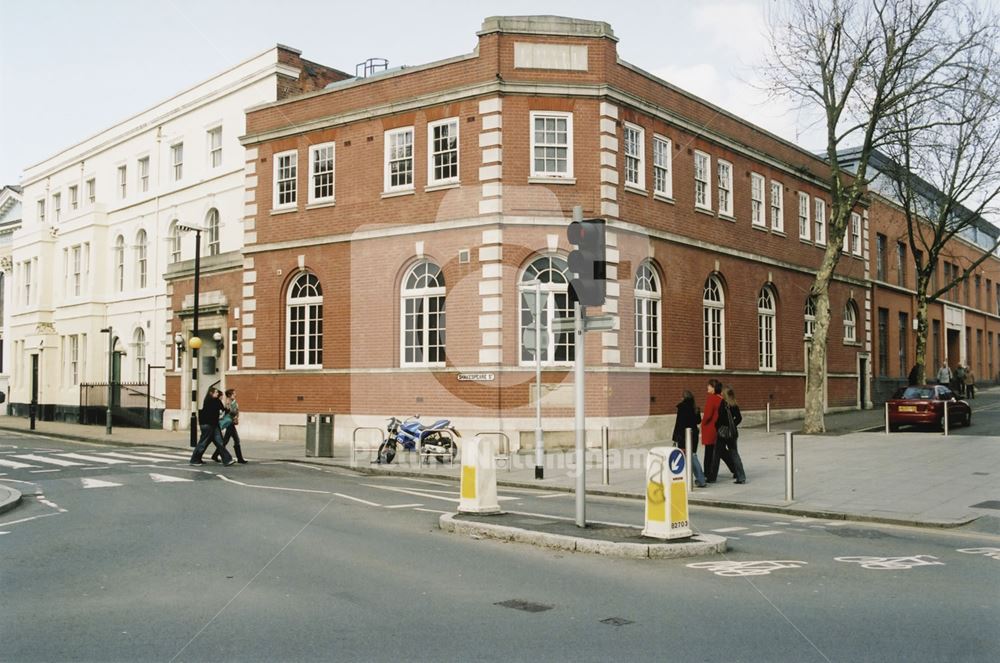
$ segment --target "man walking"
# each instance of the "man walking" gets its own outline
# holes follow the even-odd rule
[[[212,386],[206,395],[202,408],[199,413],[200,426],[202,435],[190,459],[190,465],[203,465],[202,457],[205,450],[210,441],[215,444],[217,449],[221,455],[224,465],[231,465],[235,462],[224,446],[220,426],[220,417],[224,409],[220,398],[221,392]]]
[[[937,373],[937,381],[939,385],[949,386],[951,381],[951,372],[948,367],[946,362],[942,362],[941,366]]]

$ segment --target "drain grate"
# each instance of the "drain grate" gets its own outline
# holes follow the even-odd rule
[[[634,623],[634,621],[619,617],[610,617],[599,621],[601,623],[616,626],[622,626]]]
[[[977,504],[971,505],[971,508],[975,508],[992,509],[1000,510],[1000,501],[996,500],[989,500]]]
[[[513,599],[495,603],[494,605],[533,613],[546,611],[552,609],[553,606]]]

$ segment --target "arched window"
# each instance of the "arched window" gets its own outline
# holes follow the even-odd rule
[[[144,330],[140,327],[135,329],[133,337],[133,351],[135,359],[134,365],[135,367],[135,381],[141,383],[146,379],[146,343]]]
[[[648,262],[644,262],[637,270],[634,282],[635,308],[635,366],[661,366],[661,352],[660,348],[661,338],[661,293],[656,272]]]
[[[849,300],[845,305],[844,314],[844,343],[853,343],[857,342],[857,310],[854,302]]]
[[[181,232],[178,226],[180,222],[176,219],[171,222],[169,233],[169,245],[170,263],[176,263],[181,261]]]
[[[758,342],[759,370],[764,371],[776,371],[776,351],[775,346],[776,310],[774,294],[770,286],[765,286],[759,291],[758,302]]]
[[[544,256],[536,259],[526,268],[521,278],[520,308],[521,348],[520,358],[522,364],[534,364],[536,360],[536,341],[540,350],[539,355],[542,363],[549,365],[571,363],[574,359],[574,334],[570,332],[553,332],[548,320],[573,317],[573,306],[569,303],[568,284],[568,264],[563,258],[556,256]],[[541,301],[537,304],[540,308],[541,319],[536,322],[536,291],[535,280],[540,282]]]
[[[212,256],[220,254],[220,227],[219,212],[215,207],[209,210],[206,216],[205,226],[207,230],[207,241],[208,255]]]
[[[145,230],[139,230],[136,236],[135,243],[135,263],[136,267],[135,280],[136,287],[141,289],[147,287],[147,236]]]
[[[704,368],[711,368],[720,369],[725,367],[725,304],[723,288],[718,278],[713,274],[706,280],[703,295],[703,327],[704,343],[703,347],[704,363]]]
[[[125,241],[123,235],[118,235],[115,241],[114,257],[115,265],[115,284],[117,292],[123,292],[124,288],[125,256]]]
[[[322,368],[323,314],[323,302],[322,291],[319,281],[315,275],[307,272],[298,276],[293,282],[288,290],[286,311],[287,327],[287,368]]]
[[[401,295],[402,330],[401,347],[401,364],[425,366],[430,365],[445,365],[445,281],[440,269],[436,264],[429,262],[421,262],[412,267],[403,280]]]
[[[812,295],[807,298],[804,313],[804,337],[807,339],[812,339],[815,327],[816,315],[815,299]]]

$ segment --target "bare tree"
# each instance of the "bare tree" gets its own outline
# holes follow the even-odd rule
[[[832,209],[828,228],[828,243],[810,291],[815,303],[816,317],[807,369],[804,432],[824,432],[824,383],[830,316],[829,286],[841,254],[842,242],[853,210],[869,185],[868,159],[898,131],[898,124],[887,120],[912,110],[919,117],[918,109],[967,76],[966,63],[970,52],[986,35],[974,10],[961,2],[941,0],[793,0],[769,20],[772,49],[763,73],[774,95],[789,98],[805,112],[815,114],[825,129]],[[850,146],[859,153],[858,167],[854,173],[841,167],[837,154]]]
[[[926,356],[928,329],[928,305],[939,300],[950,290],[968,279],[1000,246],[1000,229],[986,225],[985,216],[996,213],[1000,194],[1000,57],[993,46],[995,37],[969,52],[966,77],[928,104],[899,114],[891,119],[896,128],[883,149],[890,160],[882,170],[888,179],[889,193],[900,206],[907,223],[907,239],[915,265],[917,310],[916,360],[918,379],[922,384],[926,379]],[[955,256],[950,250],[956,236],[971,235],[985,237],[986,241],[977,243],[972,258]],[[933,280],[941,257],[948,258],[957,269],[946,271],[943,279]]]

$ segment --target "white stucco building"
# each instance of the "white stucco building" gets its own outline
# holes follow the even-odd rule
[[[12,265],[11,252],[14,232],[20,228],[22,215],[21,188],[15,185],[9,185],[0,188],[0,393],[4,402],[0,406],[0,412],[5,412],[9,396],[10,355],[9,310],[7,303],[10,298],[10,288]]]
[[[31,398],[33,366],[37,366],[39,418],[77,421],[81,414],[82,384],[108,382],[109,336],[101,331],[110,327],[117,338],[113,362],[114,382],[136,383],[121,390],[123,407],[140,394],[144,411],[147,376],[155,422],[159,422],[165,399],[164,367],[174,367],[176,350],[169,332],[167,289],[163,276],[170,265],[194,259],[194,233],[181,231],[177,225],[203,226],[201,255],[208,258],[230,254],[237,261],[243,245],[245,151],[237,138],[245,132],[245,108],[322,87],[347,75],[302,59],[298,51],[278,45],[25,169],[23,177],[23,225],[13,235],[5,344],[11,346],[11,413],[26,416]],[[210,350],[214,330],[202,329],[200,335]],[[201,391],[220,377],[216,375],[202,379]]]

